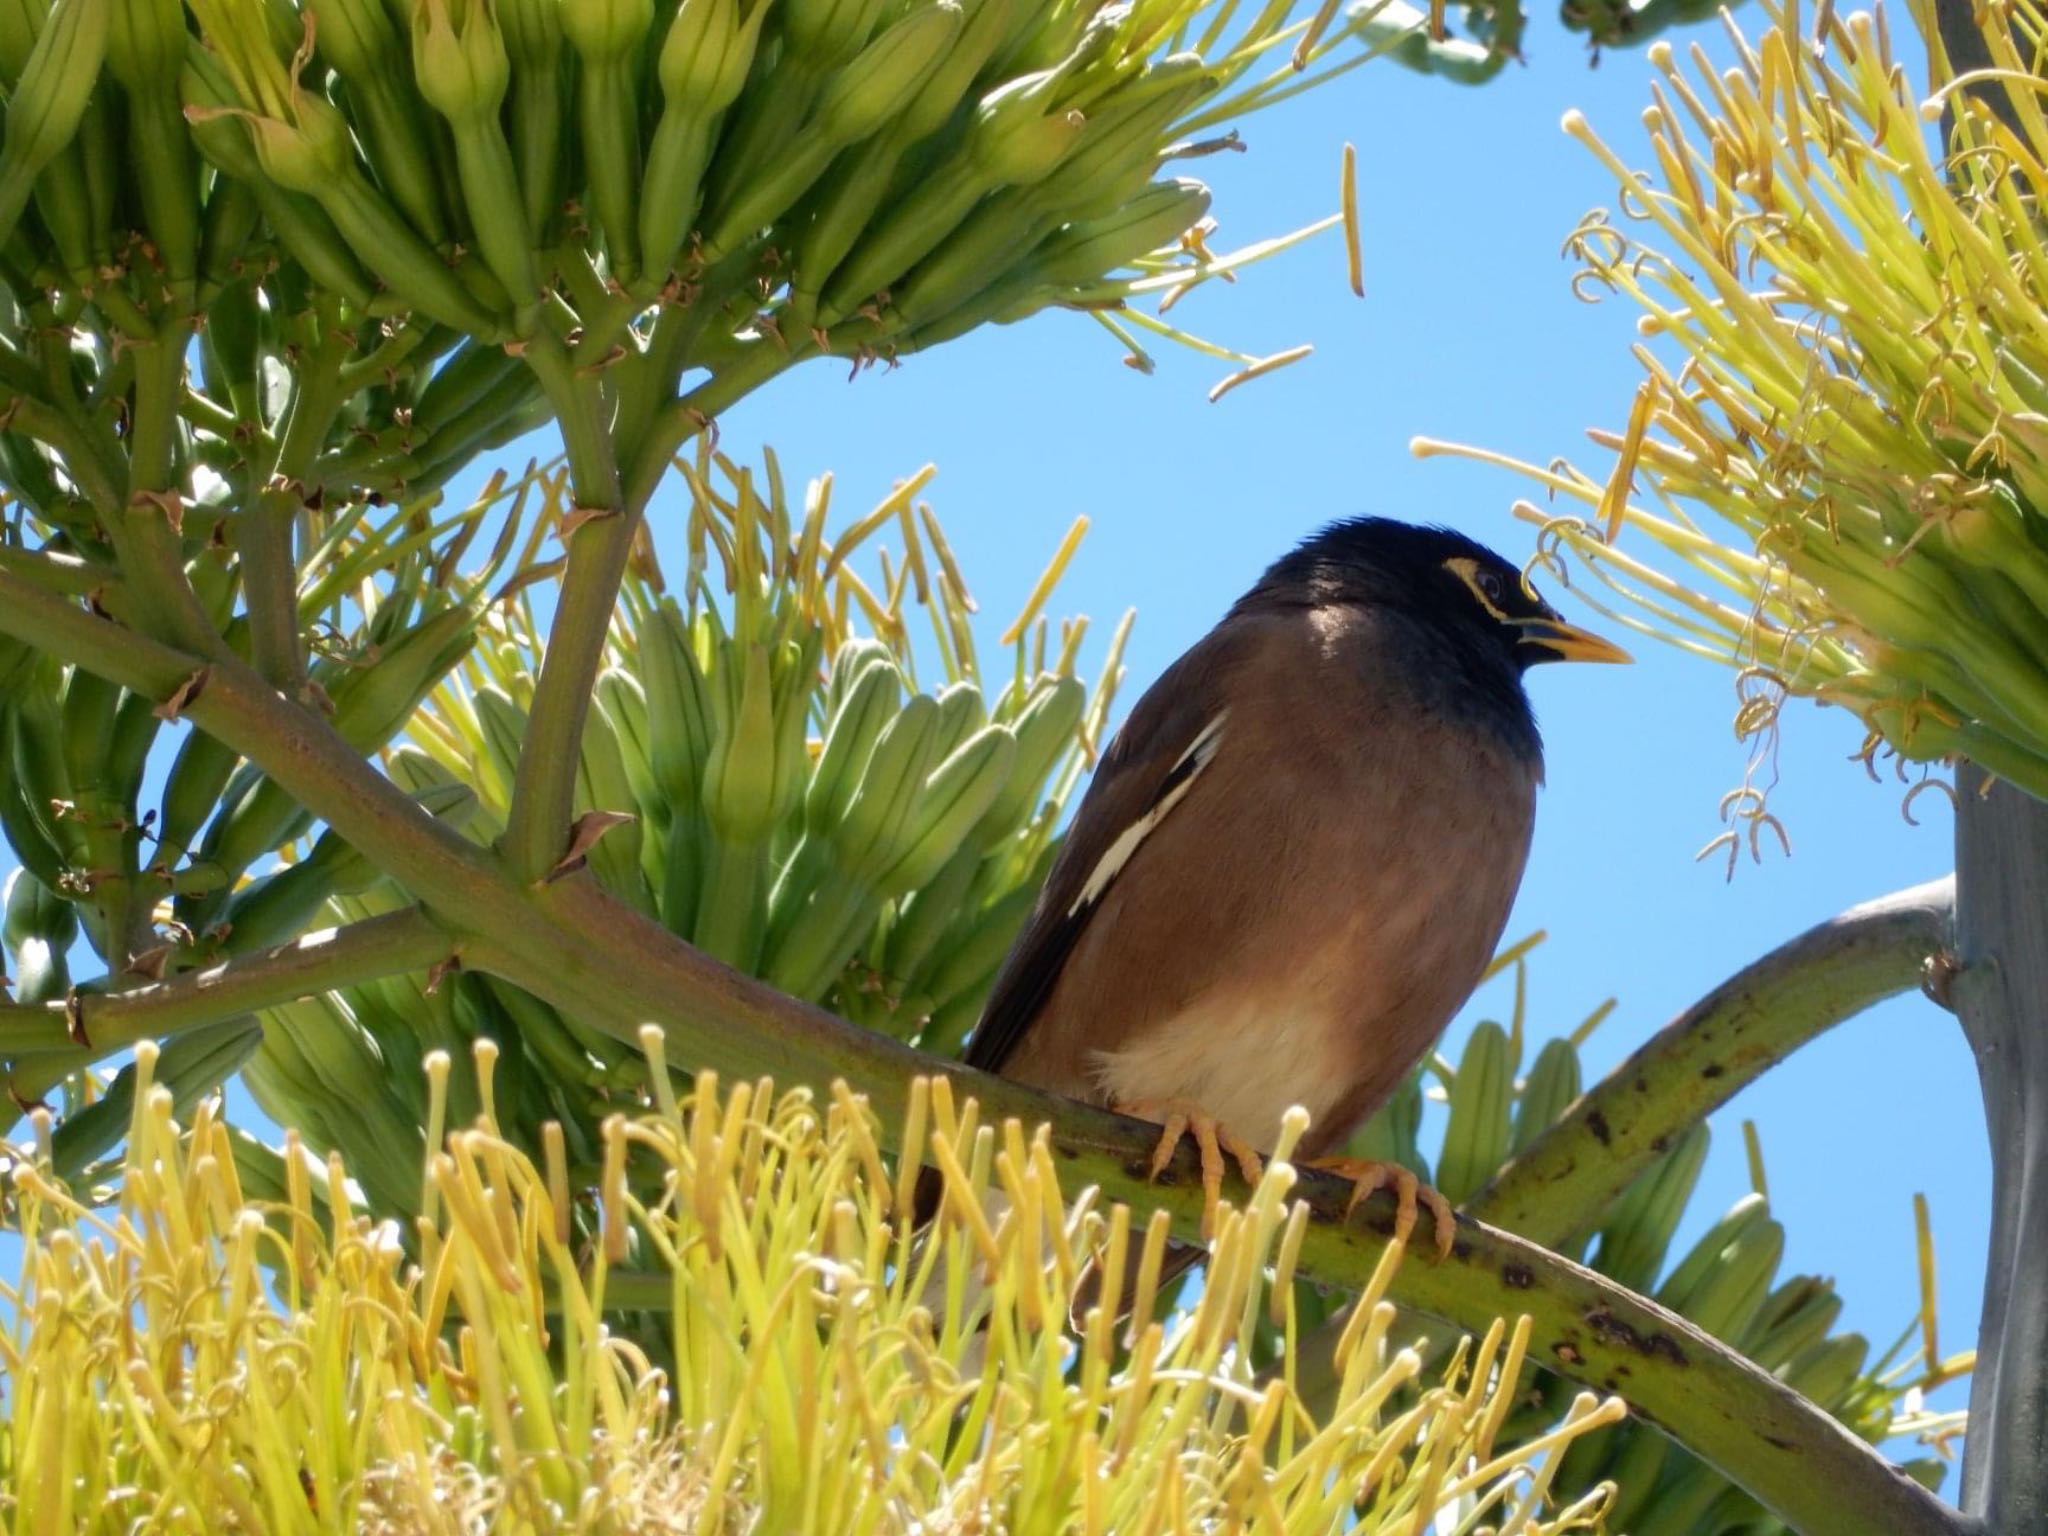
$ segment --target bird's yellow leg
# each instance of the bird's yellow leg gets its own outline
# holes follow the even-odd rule
[[[1226,1150],[1235,1162],[1247,1183],[1255,1185],[1263,1173],[1261,1155],[1199,1105],[1186,1100],[1114,1102],[1111,1106],[1115,1112],[1161,1124],[1164,1128],[1148,1169],[1148,1178],[1156,1179],[1172,1159],[1182,1137],[1192,1134],[1199,1152],[1205,1198],[1203,1236],[1212,1236],[1214,1214],[1220,1200]]]
[[[1455,1218],[1449,1202],[1435,1189],[1420,1183],[1414,1173],[1399,1164],[1342,1157],[1308,1160],[1305,1166],[1353,1180],[1353,1190],[1345,1211],[1347,1218],[1360,1202],[1380,1189],[1393,1188],[1397,1197],[1396,1238],[1405,1243],[1416,1223],[1419,1205],[1428,1207],[1433,1220],[1436,1250],[1441,1258],[1450,1255],[1455,1233]]]

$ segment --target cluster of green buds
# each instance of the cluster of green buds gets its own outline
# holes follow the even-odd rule
[[[1844,1305],[1830,1278],[1781,1272],[1786,1231],[1771,1214],[1755,1127],[1744,1123],[1754,1187],[1682,1252],[1672,1251],[1680,1226],[1701,1223],[1694,1199],[1710,1145],[1710,1128],[1700,1121],[1657,1158],[1605,1209],[1582,1212],[1579,1237],[1557,1245],[1565,1256],[1655,1300],[1762,1366],[1873,1444],[1915,1434],[1941,1452],[1905,1463],[1904,1472],[1935,1488],[1944,1475],[1956,1418],[1926,1415],[1920,1406],[1927,1390],[1968,1371],[1967,1361],[1943,1360],[1933,1340],[1933,1242],[1921,1209],[1922,1311],[1902,1338],[1878,1358],[1860,1334],[1835,1331]],[[1489,974],[1514,978],[1506,1022],[1481,1020],[1453,1059],[1435,1051],[1344,1149],[1349,1155],[1405,1165],[1458,1206],[1486,1215],[1484,1192],[1495,1177],[1556,1123],[1583,1092],[1582,1046],[1614,1008],[1609,1000],[1569,1031],[1534,1042],[1529,1018],[1528,955],[1542,940],[1540,932],[1502,951]],[[1783,1532],[1744,1491],[1648,1426],[1630,1420],[1586,1437],[1565,1457],[1554,1486],[1568,1500],[1607,1482],[1616,1486],[1609,1527],[1641,1536],[1694,1536],[1708,1532]],[[1570,1401],[1562,1383],[1532,1375],[1526,1405],[1507,1422],[1516,1433],[1556,1419]],[[1327,1315],[1346,1299],[1301,1283],[1295,1306],[1305,1325]],[[1426,1104],[1442,1106],[1442,1132],[1432,1158],[1420,1142]],[[1258,1348],[1275,1357],[1282,1342],[1270,1329]]]
[[[793,507],[773,453],[756,472],[705,448],[688,471],[688,566],[675,590],[645,549],[634,562],[580,748],[575,811],[592,836],[577,852],[609,892],[728,963],[869,1026],[943,1054],[959,1048],[1056,852],[1061,811],[1105,727],[1128,618],[1091,689],[1076,673],[1085,620],[1053,625],[1041,612],[1080,536],[1077,525],[1011,629],[1002,671],[984,682],[964,579],[931,508],[919,500],[929,467],[834,533],[829,475]],[[590,1166],[603,1118],[647,1089],[643,1056],[497,978],[457,973],[360,984],[264,1014],[264,1042],[244,1072],[258,1104],[320,1151],[341,1150],[375,1209],[414,1211],[419,1192],[414,1159],[428,1117],[422,1061],[437,1049],[466,1064],[478,1039],[497,1043],[495,1114],[508,1133],[538,1147],[543,1124],[560,1122],[577,1165]],[[479,643],[443,671],[384,759],[391,778],[482,844],[503,832],[539,663],[535,606],[548,600],[545,579],[519,583],[471,626]],[[292,849],[297,860],[230,897],[223,909],[232,942],[253,909],[292,899],[298,924],[356,922],[399,904],[329,833]],[[564,468],[531,473],[506,519],[537,537],[574,513]],[[455,1124],[469,1123],[482,1104],[464,1066],[447,1087]],[[895,544],[862,577],[853,556],[884,538]]]
[[[1147,8],[997,0],[198,0],[174,0],[57,0],[18,6],[0,25],[0,85],[8,99],[0,155],[0,280],[29,328],[79,325],[106,342],[132,346],[200,329],[238,426],[220,458],[243,461],[275,413],[260,408],[254,350],[284,354],[288,375],[337,345],[349,377],[325,382],[289,481],[379,489],[435,483],[482,444],[448,429],[488,395],[494,424],[564,408],[560,353],[584,376],[631,361],[605,388],[644,399],[624,416],[639,423],[696,369],[728,374],[743,356],[749,385],[809,355],[872,362],[1057,303],[1116,309],[1169,267],[1183,284],[1232,269],[1202,242],[1207,191],[1160,168],[1206,147],[1191,137],[1408,40],[1380,11],[1290,19],[1290,5],[1187,0]],[[258,336],[311,311],[313,336],[265,349]]]
[[[1806,695],[1853,710],[1867,725],[1866,762],[1881,748],[1919,763],[1964,756],[2037,795],[2048,795],[2048,593],[2048,257],[2036,239],[2032,168],[2048,160],[2048,126],[2030,109],[2007,121],[1950,74],[1929,7],[1912,10],[1934,72],[1924,98],[1895,52],[1883,9],[1847,17],[1822,6],[1802,33],[1798,7],[1766,1],[1770,24],[1753,43],[1739,37],[1734,73],[1690,72],[1661,44],[1649,53],[1663,77],[1645,118],[1657,170],[1641,178],[1574,113],[1564,123],[1624,186],[1622,223],[1596,212],[1571,235],[1582,294],[1617,293],[1643,308],[1642,380],[1624,431],[1590,434],[1616,457],[1607,474],[1517,464],[1480,451],[1424,442],[1417,448],[1508,463],[1584,513],[1525,505],[1517,510],[1542,530],[1538,556],[1562,579],[1569,553],[1601,583],[1586,598],[1624,624],[1743,670],[1742,736],[1767,736],[1787,695]],[[2048,24],[2040,5],[2025,1],[1978,18],[1993,65],[2019,79],[2034,68],[2023,42]],[[1954,115],[1945,155],[1926,133],[1929,119]]]

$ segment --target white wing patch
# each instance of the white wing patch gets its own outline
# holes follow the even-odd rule
[[[1150,833],[1187,794],[1218,749],[1227,715],[1227,709],[1206,724],[1176,761],[1162,783],[1161,793],[1144,815],[1118,835],[1095,866],[1066,915],[1071,919],[1098,901]]]

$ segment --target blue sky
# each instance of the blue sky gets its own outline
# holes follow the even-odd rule
[[[793,482],[831,468],[843,510],[866,506],[928,460],[940,467],[929,493],[994,634],[1015,609],[1073,517],[1094,521],[1054,607],[1096,617],[1090,664],[1118,613],[1137,607],[1125,702],[1210,625],[1266,562],[1326,519],[1365,511],[1452,524],[1521,559],[1531,537],[1507,512],[1528,487],[1498,470],[1409,457],[1414,434],[1463,440],[1539,461],[1582,450],[1586,426],[1620,426],[1633,384],[1631,311],[1575,300],[1558,247],[1585,209],[1612,203],[1612,183],[1557,124],[1575,106],[1617,147],[1635,148],[1650,68],[1638,52],[1608,52],[1591,68],[1584,45],[1542,13],[1527,34],[1527,63],[1474,90],[1377,64],[1247,122],[1248,154],[1210,157],[1187,169],[1216,188],[1217,249],[1292,230],[1335,209],[1341,144],[1357,144],[1367,297],[1349,295],[1341,243],[1330,235],[1185,299],[1174,319],[1213,339],[1260,354],[1312,341],[1314,356],[1210,405],[1204,395],[1229,365],[1160,346],[1151,378],[1120,365],[1117,345],[1088,319],[1063,313],[980,333],[849,384],[842,367],[818,364],[776,382],[723,419],[723,447],[744,463],[772,442]],[[1566,1031],[1610,994],[1620,1003],[1587,1052],[1595,1070],[1609,1066],[1726,974],[1816,920],[1951,867],[1951,817],[1940,796],[1921,796],[1916,830],[1900,817],[1901,787],[1873,784],[1848,760],[1861,728],[1837,711],[1788,710],[1772,807],[1789,829],[1795,854],[1740,867],[1732,884],[1692,855],[1719,830],[1716,803],[1743,775],[1731,674],[1654,645],[1636,644],[1635,668],[1544,668],[1531,679],[1550,762],[1534,851],[1509,934],[1549,930],[1531,970],[1536,1035]],[[1929,1195],[1940,1249],[1942,1345],[1950,1353],[1973,1343],[1990,1189],[1974,1070],[1954,1021],[1915,995],[1869,1012],[1775,1071],[1721,1115],[1698,1217],[1713,1217],[1748,1188],[1739,1120],[1760,1122],[1776,1212],[1788,1227],[1787,1268],[1837,1276],[1851,1325],[1886,1345],[1916,1308],[1911,1194]],[[673,487],[653,515],[665,552],[672,548]],[[1728,53],[1717,27],[1693,32],[1716,58]]]

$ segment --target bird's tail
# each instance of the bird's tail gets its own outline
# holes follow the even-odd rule
[[[944,1195],[944,1177],[938,1169],[928,1165],[920,1169],[914,1185],[912,1216],[913,1229],[925,1229],[938,1214]]]

